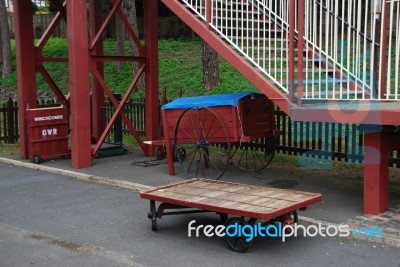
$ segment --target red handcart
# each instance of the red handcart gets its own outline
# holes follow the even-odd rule
[[[170,175],[175,175],[174,161],[178,161],[183,168],[187,177],[203,177],[213,179],[218,179],[224,174],[230,162],[246,171],[258,171],[263,169],[270,163],[275,155],[277,133],[274,112],[274,105],[265,95],[252,92],[244,92],[240,93],[178,98],[162,107],[162,117],[165,140],[152,141],[147,143],[159,145],[166,150]],[[161,151],[159,146],[157,151]]]

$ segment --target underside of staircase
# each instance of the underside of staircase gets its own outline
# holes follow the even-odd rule
[[[352,66],[343,59],[351,50],[347,46],[350,41],[338,41],[336,28],[320,43],[330,43],[329,38],[341,45],[330,48],[327,44],[327,52],[323,51],[323,46],[315,45],[317,33],[308,38],[306,33],[310,27],[310,21],[301,18],[300,14],[311,7],[290,6],[293,1],[269,1],[183,0],[161,0],[169,8],[203,39],[282,110],[294,120],[385,125],[400,125],[400,103],[396,91],[395,98],[385,97],[385,93],[377,91],[375,84],[380,82],[368,68],[371,63],[356,62],[355,70],[351,71]],[[329,13],[329,9],[320,3],[321,10],[327,12],[326,24],[333,15]],[[366,36],[358,38],[365,42],[365,48],[369,40]],[[357,45],[362,48],[363,44],[357,39]],[[355,49],[355,57],[362,58]],[[344,27],[346,27],[344,19],[340,18]],[[341,57],[338,48],[343,50]],[[316,31],[322,30],[316,25]],[[356,36],[362,36],[359,30]],[[306,27],[299,27],[303,22]]]

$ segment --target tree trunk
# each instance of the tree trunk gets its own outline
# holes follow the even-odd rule
[[[116,21],[116,33],[117,51],[117,55],[119,55],[121,56],[125,54],[124,44],[125,42],[126,30],[124,25],[119,16],[117,16],[115,17]],[[124,62],[119,62],[118,61],[117,66],[119,72],[124,64]]]
[[[11,54],[10,35],[9,31],[8,18],[5,2],[0,0],[0,34],[1,42],[2,62],[3,70],[2,77],[4,78],[9,75],[10,75],[12,71],[11,58]]]
[[[203,69],[203,83],[205,88],[209,91],[210,91],[216,86],[220,84],[219,69],[218,55],[216,51],[210,46],[205,42],[203,40],[203,53],[202,57]]]
[[[138,37],[138,32],[137,20],[136,11],[136,1],[134,0],[123,1],[123,8],[127,17],[128,23],[132,26],[133,30]],[[132,55],[134,56],[138,56],[139,54],[138,48],[134,42],[130,37],[129,40]],[[136,92],[137,91],[144,88],[145,86],[144,73],[140,78],[135,87]],[[134,75],[136,74],[139,68],[139,64],[135,61],[132,65]]]
[[[3,62],[2,46],[1,42],[0,40],[0,65],[2,66]],[[0,32],[0,39],[1,41],[1,30]]]

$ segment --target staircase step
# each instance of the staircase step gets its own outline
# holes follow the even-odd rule
[[[216,28],[224,30],[225,29],[237,31],[248,31],[248,29],[247,28],[243,28],[243,25],[225,26],[227,25],[220,25]],[[252,32],[262,33],[267,32],[267,33],[272,32],[284,33],[284,31],[282,29],[278,28],[279,29],[263,28],[255,28],[257,29],[252,29]],[[238,21],[238,24],[245,24],[244,22]],[[215,21],[214,24],[215,26]]]
[[[359,99],[363,97],[363,95],[366,99],[370,99],[370,95],[368,92],[364,92],[360,91],[344,91],[340,92],[340,90],[335,90],[335,92],[329,92],[323,91],[312,94],[312,92],[303,93],[302,101],[306,101],[302,103],[305,104],[315,104],[317,100],[318,101],[328,98],[332,99],[332,98],[340,100],[344,100]]]
[[[336,71],[335,69],[330,69],[314,68],[316,69],[308,68],[304,68],[303,71],[303,73],[308,73],[312,72],[317,73],[332,73]],[[289,69],[287,68],[275,68],[271,69],[268,69],[268,72],[271,73],[288,73],[289,71]],[[298,71],[298,68],[295,68],[295,73],[299,72]]]
[[[280,38],[266,39],[263,37],[248,37],[256,41],[261,41],[265,40],[267,43],[270,39],[271,41],[272,42],[288,42],[288,39],[284,38]],[[230,36],[231,39],[233,39],[247,41],[246,39],[242,39],[245,37],[241,36]],[[262,46],[258,48],[268,49],[266,47],[262,47]]]
[[[256,46],[246,46],[246,50],[250,50],[251,53],[251,50],[260,51],[284,51],[288,52],[289,50],[289,48],[287,47],[281,47],[283,48],[278,47],[274,47]],[[307,49],[303,49],[303,52],[308,52],[308,50]],[[297,52],[300,50],[297,48],[295,48],[295,51]]]
[[[326,79],[322,80],[316,79],[305,79],[303,82],[304,84],[309,85],[325,85],[338,84],[338,85],[342,84],[346,84],[350,83],[350,80],[348,79]],[[293,82],[295,83],[293,84],[298,85],[298,81],[297,80]]]
[[[277,58],[259,58],[257,59],[261,62],[283,62],[289,62],[289,59],[287,58],[279,58],[277,61]],[[317,58],[311,59],[303,58],[303,62],[306,62],[306,60],[311,63],[317,63],[326,62],[322,60]],[[298,62],[300,58],[296,57],[294,58],[295,62]]]
[[[319,82],[320,81],[305,78],[303,81],[304,85],[308,85],[308,90],[318,92],[320,88],[321,89],[323,90],[327,88],[332,88],[332,86],[335,86],[337,89],[338,92],[342,86],[347,84],[351,81],[349,80],[343,80],[342,82],[336,78],[337,82],[335,80],[331,79],[327,79],[323,81]],[[285,80],[280,80],[273,83],[278,83],[282,85],[287,88],[288,88],[290,84],[288,83],[287,79]],[[295,80],[294,83],[295,88],[297,88],[298,84],[298,80]]]

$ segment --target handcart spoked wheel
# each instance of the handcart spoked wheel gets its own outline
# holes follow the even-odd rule
[[[223,122],[215,112],[208,108],[203,108],[193,107],[185,110],[179,117],[175,130],[174,139],[175,157],[184,170],[186,176],[190,178],[197,177],[206,177],[210,179],[219,179],[225,172],[229,164],[230,147],[228,134]]]
[[[231,161],[245,171],[258,171],[264,169],[271,161],[275,152],[275,143],[277,134],[273,103],[264,95],[252,92],[179,98],[167,104],[162,106],[162,116],[164,127],[165,144],[168,161],[168,168],[171,175],[175,174],[174,160],[179,162],[184,171],[184,175],[189,178],[196,177],[203,177],[211,179],[219,179],[224,173]]]
[[[266,136],[268,137],[257,138],[251,141],[252,142],[234,143],[232,145],[232,153],[230,157],[232,163],[244,171],[253,172],[261,171],[269,165],[274,157],[276,149],[276,136]]]

